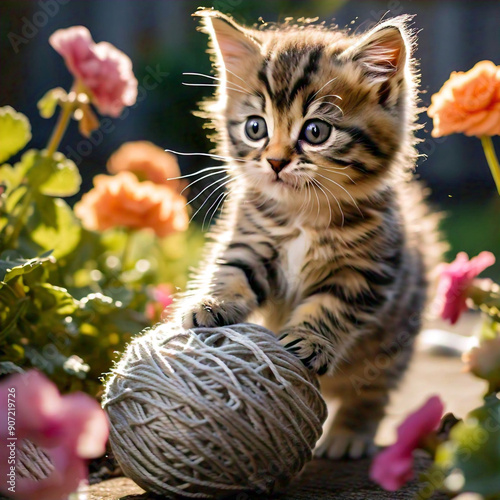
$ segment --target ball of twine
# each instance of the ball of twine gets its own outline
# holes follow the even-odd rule
[[[103,403],[110,420],[110,441],[115,456],[125,474],[146,490],[169,497],[215,498],[243,491],[268,493],[287,484],[312,457],[312,450],[321,433],[326,414],[326,407],[318,388],[317,380],[298,359],[282,347],[271,332],[257,325],[245,324],[215,328],[198,328],[190,332],[170,324],[162,324],[132,342],[107,383]]]
[[[54,466],[51,460],[45,451],[27,439],[21,440],[21,442],[17,450],[16,465],[16,474],[18,474],[21,479],[32,479],[38,481],[45,479],[51,475],[54,470]]]

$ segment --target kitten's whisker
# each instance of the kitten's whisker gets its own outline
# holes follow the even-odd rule
[[[336,94],[329,94],[318,97],[314,102],[315,102],[328,97],[334,97],[339,99],[342,100],[341,96],[340,96]]]
[[[220,213],[223,213],[225,204],[229,197],[230,196],[225,196],[223,199],[222,204],[220,208]]]
[[[322,168],[328,168],[333,170],[340,171],[345,170],[351,168],[351,165],[343,167],[339,167],[327,166],[329,167],[322,166]],[[314,163],[308,163],[305,162],[300,164],[303,165],[311,167],[318,167],[318,165]]]
[[[310,190],[310,211],[312,214],[313,210],[313,195],[312,195],[315,191],[313,179],[311,177],[311,182],[309,186]]]
[[[307,182],[306,180],[305,185],[307,196],[307,198],[305,197],[299,209],[299,213],[303,211],[304,207],[307,207],[309,203],[310,197],[310,185],[308,181]]]
[[[322,192],[324,194],[325,198],[327,201],[329,209],[329,217],[328,228],[331,224],[332,220],[332,215],[333,211],[331,205],[330,200],[327,195],[323,188],[317,179],[313,179],[313,181]],[[333,194],[332,192],[325,187],[333,197],[337,203],[339,207],[339,209],[342,215],[342,219],[344,220],[344,215],[340,204],[338,200]]]
[[[320,207],[321,209],[319,198],[317,193],[316,190],[313,190],[314,193],[316,197],[317,201],[317,206],[318,206],[317,210],[317,214],[315,222],[318,220],[320,213]],[[311,177],[311,179],[313,183],[315,182],[314,178]]]
[[[201,177],[202,178],[197,179],[190,183],[186,186],[184,188],[180,193],[181,194],[186,190],[197,183],[205,179],[214,175],[216,175],[223,172],[224,171],[228,171],[225,169],[222,171],[212,172],[206,175]]]
[[[327,104],[332,106],[338,109],[342,115],[343,117],[344,115],[344,113],[342,109],[336,104],[329,101],[325,101],[321,104]]]
[[[336,171],[340,171],[345,170],[351,168],[351,165],[343,167],[341,167],[328,166],[328,167],[323,166],[323,168],[328,168]]]
[[[195,87],[220,87],[220,85],[218,84],[212,84],[194,83],[182,82],[182,85],[186,86]],[[250,92],[237,89],[230,87],[226,83],[225,88],[229,90],[246,94],[252,96]]]
[[[354,205],[362,216],[364,216],[357,203],[353,197],[349,192],[348,190],[343,187],[343,186],[329,178],[322,175],[316,172],[316,175],[318,175],[323,178],[331,182],[343,190],[350,198]]]
[[[336,202],[339,208],[340,214],[341,212],[342,222],[341,226],[343,227],[345,222],[345,216],[340,202],[336,196],[332,193],[332,191],[325,186],[321,186],[321,184],[315,179],[316,182],[318,186],[323,192],[326,197],[326,193],[324,193],[323,188],[327,190],[334,199]],[[328,225],[329,227],[332,221],[331,214],[332,216],[332,209],[330,203],[329,201],[330,214],[329,223]]]
[[[336,169],[334,168],[326,167],[317,165],[318,168],[328,171],[333,172],[338,175],[346,176],[353,184],[357,184],[356,183],[348,174],[341,172],[336,171]]]
[[[309,191],[308,196],[308,202],[310,209],[308,212],[309,214],[309,211],[312,212],[312,204],[313,206],[312,198],[313,200],[312,195],[313,189],[314,191],[312,180],[311,182],[308,186]]]
[[[326,83],[314,94],[311,97],[308,101],[310,101],[314,99],[318,93],[320,93],[324,88],[338,78],[336,77],[334,77]]]
[[[227,192],[223,193],[217,205],[213,211],[212,215],[209,220],[208,224],[208,228],[211,225],[214,217],[219,210],[219,207],[222,213],[225,201],[232,191],[225,191]]]
[[[183,75],[190,76],[199,76],[211,79],[217,81],[222,82],[226,81],[220,78],[200,73],[183,73]],[[230,82],[231,86],[234,86],[246,92],[250,89],[245,89],[245,88],[233,82]]]
[[[226,68],[226,72],[230,73],[231,74],[240,80],[253,92],[262,97],[264,97],[262,93],[257,90],[249,85],[244,79],[236,74],[230,70]]]
[[[200,211],[207,202],[215,192],[222,188],[227,184],[236,179],[242,176],[244,174],[240,174],[240,175],[233,178],[233,177],[221,184],[213,190],[210,194],[192,216],[190,219],[190,223],[194,218]],[[201,192],[199,193],[197,197],[204,192],[207,188],[206,188]],[[215,184],[217,183],[213,183],[211,186]],[[190,201],[194,201],[194,198],[193,200]]]
[[[334,97],[339,99],[342,100],[342,97],[338,95],[334,94],[326,94],[328,95],[321,96],[317,98],[308,105],[311,106],[315,103],[320,101],[325,98],[330,97]]]
[[[229,169],[228,168],[224,166],[219,166],[221,167],[209,167],[193,173],[171,178],[167,178],[167,181],[183,179],[195,176],[203,173],[210,170],[215,170],[226,171]]]
[[[240,159],[227,156],[225,156],[209,153],[186,152],[180,152],[169,149],[165,149],[164,151],[178,155],[185,156],[204,156],[213,158],[218,159],[229,160],[234,161],[243,162],[245,163],[250,161],[248,160]]]
[[[349,175],[344,173],[341,171],[346,169],[344,168],[339,168],[327,166],[322,166],[316,165],[317,168],[319,168],[332,172],[336,173],[340,175]]]
[[[214,202],[209,208],[206,213],[203,219],[202,226],[202,231],[204,230],[205,224],[206,219],[209,214],[214,206],[219,200],[219,202],[217,206],[213,212],[208,224],[207,228],[210,227],[211,220],[212,220],[223,197],[229,193],[225,192],[224,192],[219,194]]]
[[[189,201],[188,201],[186,205],[190,205],[192,203],[198,198],[206,191],[213,186],[224,181],[230,177],[230,175],[227,175],[223,177],[219,179],[218,179],[212,183],[201,190],[194,198]]]
[[[220,207],[220,213],[223,213],[225,202],[229,199],[229,195],[231,195],[235,191],[238,186],[237,182],[233,187],[229,186],[224,194],[224,196],[221,201],[222,201],[222,205]],[[218,206],[217,206],[209,222],[210,225],[212,223],[211,222],[216,213],[219,208]],[[238,178],[242,176],[237,176]]]

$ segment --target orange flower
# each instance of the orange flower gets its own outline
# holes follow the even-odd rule
[[[173,232],[186,230],[188,223],[185,198],[180,195],[167,186],[155,184],[149,181],[140,182],[135,175],[129,172],[121,172],[114,176],[99,175],[94,178],[94,188],[83,196],[81,200],[75,207],[75,212],[87,229],[102,231],[109,228],[120,226],[136,229],[151,228],[159,237],[163,237]]]
[[[500,67],[489,61],[481,61],[470,70],[466,72],[453,72],[438,93],[432,96],[432,103],[427,112],[429,117],[433,118],[434,126],[431,136],[438,137],[458,132],[471,136],[491,136],[500,134]]]
[[[178,189],[179,181],[175,180],[168,181],[167,179],[180,176],[180,172],[176,157],[148,141],[136,141],[123,144],[109,159],[107,165],[108,171],[114,174],[123,171],[130,171],[136,174],[140,179],[143,178],[158,184],[167,184],[174,189]]]

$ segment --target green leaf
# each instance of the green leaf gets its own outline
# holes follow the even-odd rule
[[[55,257],[59,258],[68,254],[77,246],[80,240],[81,228],[79,221],[74,215],[72,210],[64,200],[57,198],[50,198],[39,195],[36,199],[35,209],[34,213],[28,222],[28,228],[30,232],[31,239],[44,250],[52,250]]]
[[[12,213],[15,208],[27,192],[28,188],[25,186],[20,186],[11,192],[5,204],[5,209],[6,213]]]
[[[32,286],[31,289],[36,307],[45,315],[49,316],[54,315],[63,316],[68,316],[74,313],[78,308],[78,302],[70,295],[66,289],[52,285],[48,283],[43,283]]]
[[[42,266],[55,263],[55,259],[53,256],[49,255],[32,259],[13,258],[9,258],[9,252],[5,252],[0,255],[0,281],[8,282],[18,276],[26,275],[33,272],[33,271]]]
[[[460,491],[474,492],[488,497],[500,493],[500,400],[495,396],[491,396],[485,399],[485,404],[471,412],[465,419],[454,426],[450,433],[450,440],[441,445],[436,455],[436,463],[450,471],[454,481],[448,480],[444,483],[450,488],[454,484],[460,485]]]
[[[37,104],[40,114],[43,118],[51,118],[55,111],[58,103],[66,100],[67,96],[67,92],[63,88],[58,87],[48,91],[38,102]]]
[[[36,186],[40,193],[48,196],[61,197],[72,196],[78,192],[81,184],[81,177],[77,167],[73,161],[67,158],[62,153],[57,152],[51,157],[46,156],[46,151],[29,150],[23,155],[21,162],[27,168],[29,181],[32,186]]]
[[[29,299],[25,297],[23,299],[19,300],[13,309],[9,310],[9,314],[6,318],[2,318],[2,327],[0,331],[0,340],[4,340],[7,336],[11,334],[15,334],[18,330],[18,322],[21,317],[23,317],[29,308]],[[8,283],[6,287],[2,289],[2,292],[10,287]],[[16,339],[20,336],[15,335]]]
[[[82,180],[78,169],[75,163],[71,160],[65,157],[62,153],[56,152],[53,157],[53,162],[51,163],[52,173],[48,180],[39,187],[40,192],[46,195],[55,197],[59,196],[64,197],[71,196],[78,193]]]
[[[7,188],[7,193],[8,193],[18,187],[22,182],[26,175],[29,166],[20,162],[13,166],[5,164],[0,167],[0,177],[2,184],[5,184]]]
[[[0,107],[0,164],[25,147],[31,138],[31,126],[26,116],[21,113],[16,112],[12,107],[8,106]]]

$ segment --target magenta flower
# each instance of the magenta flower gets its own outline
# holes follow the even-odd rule
[[[152,289],[151,296],[153,300],[146,305],[146,315],[151,322],[154,323],[158,322],[164,318],[165,309],[173,303],[173,294],[172,287],[167,284],[160,284]]]
[[[436,303],[440,310],[440,315],[442,319],[449,320],[452,324],[456,323],[460,316],[467,308],[466,302],[467,296],[467,291],[477,276],[488,267],[495,263],[495,256],[490,252],[484,251],[469,261],[468,256],[465,252],[460,252],[452,263],[448,264],[442,264],[440,270],[440,276],[436,298]]]
[[[95,43],[88,29],[82,26],[76,26],[58,30],[49,37],[49,42],[52,46],[64,59],[69,70],[76,79],[79,86],[88,93],[90,98],[101,114],[116,117],[120,115],[124,107],[133,105],[136,101],[138,84],[132,70],[132,64],[129,57],[112,45],[106,42]]]
[[[444,411],[444,404],[438,396],[433,396],[421,407],[416,411],[408,416],[398,428],[397,433],[397,442],[382,451],[374,459],[370,471],[370,478],[385,489],[394,492],[414,477],[412,452],[418,447],[421,440],[437,429]]]
[[[53,383],[35,369],[26,373],[13,375],[0,382],[0,396],[2,403],[0,417],[3,423],[0,429],[0,474],[3,479],[11,468],[8,459],[18,455],[14,448],[21,449],[23,439],[27,439],[44,450],[54,466],[51,474],[45,479],[38,480],[16,477],[15,492],[8,490],[9,485],[4,479],[0,486],[0,491],[14,498],[26,500],[66,500],[69,494],[77,489],[81,481],[86,480],[88,472],[86,463],[87,459],[99,457],[105,452],[105,447],[108,436],[108,424],[105,414],[96,401],[86,394],[78,393],[61,396]],[[8,410],[15,411],[15,422],[12,428],[5,425]],[[13,451],[5,445],[15,443]],[[18,439],[11,441],[12,436]]]

